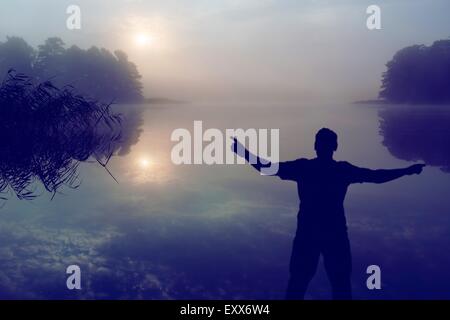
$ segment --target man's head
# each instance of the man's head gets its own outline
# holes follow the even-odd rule
[[[321,128],[317,133],[315,139],[315,147],[316,153],[318,158],[327,158],[331,159],[333,155],[334,151],[336,151],[338,146],[337,139],[337,134],[333,131],[327,128]]]

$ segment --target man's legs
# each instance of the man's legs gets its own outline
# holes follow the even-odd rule
[[[303,300],[309,283],[316,271],[320,255],[320,250],[316,240],[314,240],[312,236],[308,236],[307,233],[303,233],[298,230],[294,239],[290,263],[290,276],[286,296],[286,300]]]
[[[325,268],[332,287],[332,295],[335,300],[352,300],[351,279],[352,262],[349,239],[348,240],[347,232],[338,232],[340,233],[328,235],[326,241],[323,243],[322,250]]]

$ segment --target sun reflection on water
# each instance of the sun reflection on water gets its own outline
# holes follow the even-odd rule
[[[159,158],[155,156],[130,154],[128,157],[128,161],[124,161],[122,164],[122,169],[124,173],[126,180],[132,184],[137,185],[141,185],[151,183],[163,183],[167,182],[170,178],[170,174],[171,168],[170,164],[164,162],[159,160]]]

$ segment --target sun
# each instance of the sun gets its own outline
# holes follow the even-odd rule
[[[151,164],[151,163],[150,159],[146,158],[141,158],[139,161],[140,166],[145,169],[146,168],[148,168]]]
[[[147,46],[152,44],[154,39],[153,38],[151,35],[144,33],[138,33],[137,35],[136,33],[134,40],[137,45],[143,47]]]
[[[138,160],[138,164],[141,169],[147,169],[151,166],[152,162],[150,159],[151,158],[146,157],[142,157]]]

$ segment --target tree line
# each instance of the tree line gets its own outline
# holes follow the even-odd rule
[[[395,54],[392,60],[387,63],[387,71],[383,73],[381,90],[379,94],[381,98],[393,103],[431,103],[435,104],[450,103],[450,39],[435,41],[431,46],[419,45],[414,45],[402,49]]]
[[[40,82],[50,81],[57,86],[73,86],[79,94],[105,102],[139,102],[143,100],[141,77],[135,64],[128,60],[127,54],[120,50],[112,51],[94,46],[88,49],[82,49],[73,45],[67,49],[63,40],[57,37],[49,38],[35,49],[22,38],[18,37],[7,37],[5,42],[0,42],[0,76],[5,77],[10,69],[23,73]]]

